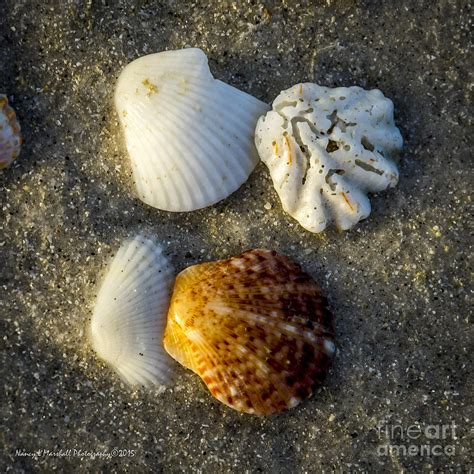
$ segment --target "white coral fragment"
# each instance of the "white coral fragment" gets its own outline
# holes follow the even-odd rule
[[[273,103],[273,109],[259,119],[256,129],[256,144],[260,157],[269,169],[275,187],[284,209],[310,232],[322,232],[331,221],[339,228],[345,230],[350,228],[370,214],[371,206],[365,193],[381,191],[398,183],[398,170],[390,158],[402,148],[403,140],[393,118],[393,103],[378,90],[365,91],[359,87],[326,88],[310,83],[296,85],[280,93]]]

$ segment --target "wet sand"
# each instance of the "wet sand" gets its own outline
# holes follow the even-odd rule
[[[209,472],[423,472],[434,471],[467,472],[472,464],[468,441],[472,428],[472,388],[468,376],[472,340],[469,323],[470,241],[466,225],[472,185],[470,143],[468,1],[329,1],[311,2],[235,2],[122,2],[106,7],[100,2],[65,2],[7,1],[0,19],[0,91],[8,94],[22,125],[25,143],[16,165],[0,173],[0,307],[2,330],[0,465],[2,471]],[[135,198],[130,168],[112,101],[115,81],[123,66],[140,55],[197,45],[208,54],[213,75],[270,103],[280,91],[304,80],[327,86],[351,86],[381,89],[395,103],[395,118],[406,143],[399,159],[400,183],[395,189],[371,197],[372,215],[348,233],[329,230],[317,235],[306,232],[282,210],[265,166],[260,163],[246,184],[227,199],[209,208],[184,215],[153,210]],[[262,418],[236,413],[213,399],[197,376],[179,367],[176,387],[165,392],[128,389],[94,354],[86,337],[99,276],[124,239],[141,231],[157,237],[178,271],[197,262],[231,256],[252,247],[272,248],[293,258],[321,284],[334,312],[339,351],[324,386],[309,401],[277,417]]]

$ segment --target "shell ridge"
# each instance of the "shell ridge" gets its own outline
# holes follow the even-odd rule
[[[179,201],[181,206],[186,207],[188,206],[191,199],[190,190],[194,188],[188,180],[190,174],[193,180],[198,186],[202,196],[213,203],[220,200],[220,194],[216,193],[215,183],[209,180],[208,176],[205,172],[205,158],[212,156],[212,154],[203,150],[202,157],[203,158],[196,161],[196,165],[192,164],[189,159],[181,160],[180,166],[176,166],[175,169],[179,171],[179,175],[185,183],[184,188],[187,193],[188,200],[184,202],[184,198]],[[180,147],[176,149],[183,158],[186,156],[184,150]],[[186,132],[190,136],[194,135],[194,131],[192,127]],[[171,121],[171,118],[176,116],[172,113],[168,112],[168,120]],[[203,177],[208,182],[207,187],[200,181]],[[168,151],[169,156],[174,156],[174,152]],[[174,198],[172,200],[169,196],[168,202],[173,202]],[[201,171],[195,171],[198,165]],[[189,174],[186,179],[186,169]],[[178,140],[173,147],[177,147]],[[179,186],[175,189],[183,188],[183,186]],[[166,148],[166,146],[162,144],[162,148]],[[172,193],[168,190],[168,196]],[[174,134],[174,132],[167,131],[171,134]],[[201,202],[204,200],[202,199],[196,202]],[[168,169],[167,174],[171,175]],[[150,176],[149,171],[146,176]],[[195,143],[199,143],[198,139]],[[172,186],[168,186],[169,190]],[[167,181],[162,179],[161,179],[161,181]],[[185,167],[183,171],[183,166]],[[195,205],[200,206],[200,204]]]
[[[235,160],[235,165],[238,165],[242,176],[248,172],[248,165],[242,164],[245,162],[254,167],[258,161],[257,152],[252,142],[248,143],[246,147],[240,140],[237,140],[231,151],[239,158]],[[218,124],[222,129],[222,133],[228,136],[239,131],[239,125],[243,123],[243,117],[240,121],[233,118],[233,114],[229,113],[229,106],[226,104],[222,105],[217,103],[214,94],[200,94],[204,97],[208,97],[208,108],[213,111],[217,117],[225,105],[227,112],[225,121]],[[209,132],[207,135],[210,140],[214,142],[218,141],[222,153],[229,152],[226,138],[220,134],[213,136],[212,132],[215,131],[216,123],[208,124],[202,126]],[[184,122],[180,116],[168,109],[168,118],[175,117],[174,123]],[[240,129],[240,133],[244,136],[253,132],[253,128],[249,126]],[[177,102],[170,104],[176,109],[184,113],[186,110],[181,106],[184,102],[184,100],[181,104]],[[190,136],[194,136],[194,130],[192,126],[186,131]],[[202,157],[211,157],[212,153],[205,152]],[[222,160],[217,161],[213,159],[213,163],[220,164]],[[169,99],[164,99],[162,103],[169,103]],[[201,143],[196,138],[195,143]],[[225,169],[230,170],[228,164]],[[192,122],[191,118],[187,119]],[[236,181],[235,186],[238,186]]]
[[[208,144],[202,142],[199,135],[196,135],[195,129],[188,122],[192,122],[191,118],[182,121],[175,111],[170,109],[166,109],[169,122],[176,125],[181,125],[186,128],[184,125],[190,125],[186,131],[189,138],[194,138],[193,145],[202,152],[196,155],[197,160],[194,165],[191,160],[182,160],[178,162],[182,175],[187,169],[191,172],[195,183],[198,185],[201,192],[201,200],[203,201],[207,199],[211,201],[219,198],[210,194],[216,183],[211,180],[205,169],[206,161],[211,161],[217,169],[222,160],[217,161],[217,156],[213,157],[212,147]],[[178,141],[176,133],[169,128],[168,133],[175,137],[175,146],[183,158],[188,154]],[[181,110],[178,103],[173,103],[173,107],[178,110]]]
[[[148,183],[151,178],[159,178],[160,187],[162,192],[160,195],[166,199],[166,208],[173,199],[181,206],[185,206],[186,200],[184,194],[186,191],[189,197],[189,186],[181,172],[174,174],[174,181],[180,182],[180,186],[176,186],[172,187],[170,183],[165,180],[161,179],[162,175],[161,169],[164,169],[164,175],[172,175],[171,169],[167,164],[166,160],[160,160],[158,174],[157,167],[156,158],[148,160],[141,160],[139,164],[136,161],[133,169],[137,187],[140,186],[140,193],[147,193],[144,189],[144,183]],[[149,151],[149,156],[155,156],[152,152],[155,148],[151,141],[150,135],[145,133],[145,128],[137,128],[135,132],[141,139],[142,146],[145,146]],[[168,148],[167,144],[162,141],[160,136],[154,134],[153,136],[157,143],[165,152],[171,156],[173,155]],[[153,195],[146,197],[153,199]],[[129,151],[131,157],[135,156]],[[138,110],[135,112],[130,112],[138,114]]]
[[[175,138],[173,147],[174,147],[181,157],[181,160],[176,162],[181,165],[180,167],[180,172],[184,177],[186,169],[182,169],[184,164],[190,171],[195,183],[198,185],[201,193],[201,198],[204,199],[211,188],[212,190],[212,182],[206,174],[206,173],[200,171],[204,169],[202,163],[200,162],[194,167],[187,158],[189,154],[189,150],[186,150],[184,146],[181,145],[176,134],[171,127],[167,127],[167,132]],[[196,133],[192,125],[192,119],[185,117],[178,117],[175,112],[166,101],[162,101],[161,107],[167,114],[168,121],[172,124],[179,126],[186,130],[187,136],[198,138],[195,134]],[[172,103],[171,106],[177,109],[179,104],[177,103]],[[209,155],[209,150],[203,151],[203,156]],[[198,176],[206,180],[204,183],[195,177]],[[194,140],[194,144],[199,143],[199,140]]]
[[[137,298],[142,297],[151,291],[148,287],[143,290],[143,294],[139,296],[131,291],[136,283],[137,276],[139,278],[157,280],[164,277],[171,277],[173,271],[168,266],[167,261],[160,252],[155,257],[151,266],[145,255],[141,259],[136,255],[132,255],[128,260],[126,264],[122,266],[112,264],[110,269],[113,276],[119,278],[120,276],[120,283],[117,284],[111,277],[105,284],[109,283],[108,289],[116,290],[117,294],[115,301],[132,301]],[[114,259],[116,263],[126,257],[117,255],[118,258]],[[156,288],[152,291],[158,292],[158,294],[163,293],[163,289]],[[162,267],[161,273],[157,273],[155,266]],[[130,261],[136,262],[133,264],[134,270],[130,269]],[[154,251],[150,247],[147,252]]]
[[[143,160],[139,162],[135,159],[132,150],[128,149],[133,165],[133,169],[135,184],[138,193],[138,197],[151,206],[154,198],[150,185],[153,182],[158,178],[156,170],[156,164],[153,159],[147,160]],[[152,151],[155,147],[151,144],[150,137],[146,135],[143,129],[137,127],[137,131],[134,131],[141,141],[141,146],[148,150],[149,156],[153,156]],[[161,189],[161,195],[166,203],[164,206],[168,207],[171,200],[170,197],[171,194],[168,182],[163,183],[163,180],[159,179],[159,186]],[[174,194],[173,197],[182,206],[185,200],[180,190],[173,189]],[[165,175],[170,173],[170,169],[166,162],[161,165]],[[165,150],[167,149],[166,145],[160,142],[155,134],[154,137],[160,147]],[[177,180],[182,182],[182,177],[178,175]],[[132,115],[139,112],[129,111]],[[129,132],[127,129],[125,132],[126,137]],[[188,189],[182,187],[179,189]]]
[[[213,366],[213,371],[217,374],[213,376],[215,380],[219,380],[218,378],[219,374],[222,378],[222,385],[228,385],[228,380],[225,375],[225,371],[218,369],[220,367],[219,360],[219,356],[216,350],[204,339],[200,333],[194,335],[199,337],[197,341],[193,336],[192,342],[195,347],[200,350],[203,354],[207,354],[207,358],[212,362]],[[200,367],[198,374],[202,372]]]
[[[279,381],[277,377],[274,377],[274,368],[271,367],[266,359],[258,354],[258,348],[250,346],[247,342],[246,344],[240,343],[235,343],[243,349],[245,354],[253,360],[253,364],[255,377],[257,377],[257,370],[262,364],[266,369],[268,376],[267,382],[271,384],[278,395],[279,399],[286,404],[290,401],[291,395],[287,388]],[[248,391],[245,393],[252,402],[252,406],[256,411],[260,407],[266,407],[266,404],[260,394],[260,390]],[[245,386],[245,380],[238,370],[236,373]],[[257,406],[251,394],[254,394],[258,402]],[[262,382],[261,387],[265,386]],[[282,370],[281,364],[279,364]],[[268,355],[271,357],[272,354]]]
[[[196,373],[198,373],[198,369],[194,357],[193,343],[185,338],[181,329],[172,317],[168,317],[165,334],[163,340],[163,344],[166,351],[181,364]],[[182,343],[184,339],[187,343]]]

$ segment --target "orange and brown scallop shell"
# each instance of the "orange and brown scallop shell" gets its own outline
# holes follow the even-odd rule
[[[20,131],[20,127],[14,110],[8,103],[8,99],[4,94],[0,94],[0,169],[6,168],[8,166],[16,159],[19,154],[22,142]]]
[[[175,282],[164,339],[165,350],[176,360],[199,375],[215,398],[238,411],[263,415],[280,412],[295,406],[312,394],[314,386],[323,380],[335,350],[332,316],[317,284],[290,259],[273,251],[256,249],[229,259],[192,266],[180,273]]]

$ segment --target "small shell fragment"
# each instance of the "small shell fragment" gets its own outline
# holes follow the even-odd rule
[[[91,337],[93,347],[99,356],[111,366],[126,383],[133,385],[147,385],[154,384],[165,386],[170,382],[172,361],[162,347],[162,341],[171,290],[174,279],[174,272],[158,245],[152,240],[139,235],[125,242],[121,247],[109,267],[98,294],[91,322]]]
[[[22,140],[20,132],[21,132],[20,126],[13,108],[8,103],[7,95],[0,94],[0,169],[3,169],[9,166],[18,156],[20,152]]]
[[[175,282],[164,339],[164,347],[173,358],[199,375],[215,398],[238,411],[262,415],[275,413],[294,407],[312,394],[313,387],[322,381],[335,351],[332,316],[317,284],[294,263],[286,257],[273,251],[256,249],[230,259],[192,266],[180,273]]]
[[[370,214],[371,208],[366,193],[381,191],[398,183],[398,170],[390,158],[401,150],[403,140],[393,118],[393,103],[378,90],[365,91],[359,87],[339,88],[332,89],[309,83],[296,85],[280,93],[273,103],[273,109],[259,119],[256,129],[256,145],[261,159],[268,167],[276,190],[281,200],[284,210],[297,220],[303,227],[312,232],[322,232],[331,221],[339,228],[345,230],[350,228]]]
[[[140,199],[151,206],[167,211],[190,211],[211,205],[227,197],[244,183],[258,162],[258,155],[254,145],[255,125],[259,116],[268,110],[269,106],[248,94],[213,78],[209,69],[207,57],[202,50],[194,48],[163,52],[142,57],[129,64],[120,74],[115,93],[115,103],[125,136],[125,141],[132,164],[136,189]]]

